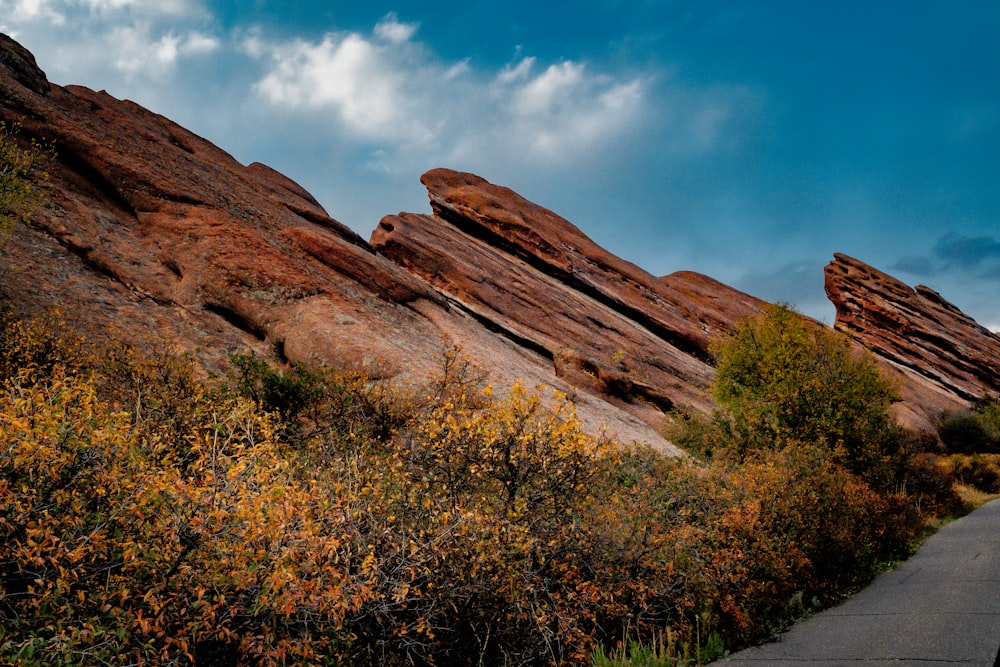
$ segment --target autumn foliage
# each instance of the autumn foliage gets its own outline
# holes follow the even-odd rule
[[[583,434],[565,396],[518,385],[495,394],[457,350],[444,356],[439,374],[420,387],[398,387],[358,367],[274,369],[255,357],[237,357],[228,378],[206,378],[185,355],[146,355],[121,344],[96,352],[55,326],[6,321],[0,364],[0,663],[19,665],[198,665],[588,664],[596,648],[658,641],[678,664],[703,662],[721,648],[756,640],[815,601],[831,600],[871,575],[881,560],[903,554],[921,519],[912,498],[884,492],[852,472],[823,444],[771,449],[740,462],[671,459],[643,447],[627,447]]]

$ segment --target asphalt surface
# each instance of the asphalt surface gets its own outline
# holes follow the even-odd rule
[[[897,568],[876,578],[871,585],[845,602],[797,624],[772,643],[742,651],[714,664],[727,667],[858,665],[931,666],[966,665],[1000,667],[1000,500],[994,500],[968,515],[949,524],[927,540],[916,554]]]

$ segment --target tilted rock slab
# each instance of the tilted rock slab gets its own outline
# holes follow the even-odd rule
[[[403,214],[384,217],[370,240],[376,249],[427,281],[500,335],[551,360],[557,374],[580,387],[595,391],[647,421],[660,421],[664,412],[674,407],[707,411],[712,406],[707,391],[715,375],[708,348],[711,339],[730,330],[737,320],[762,312],[763,302],[698,274],[684,273],[657,278],[602,249],[568,221],[504,188],[471,174],[436,168],[421,178],[428,191],[434,215]]]
[[[429,286],[384,258],[377,256],[363,239],[330,217],[308,193],[287,178],[260,164],[243,166],[224,151],[166,119],[128,101],[82,87],[50,85],[27,52],[11,40],[0,35],[0,62],[15,62],[16,69],[0,69],[0,113],[5,120],[22,123],[22,134],[54,142],[58,155],[47,187],[49,204],[32,229],[19,229],[9,243],[4,292],[29,309],[55,305],[97,323],[112,324],[137,339],[161,336],[180,347],[223,353],[248,346],[282,352],[290,359],[380,356],[395,364],[411,358],[428,362],[429,345],[412,342],[437,336],[436,328],[404,305],[417,300],[443,301]]]
[[[960,409],[976,399],[1000,394],[1000,338],[926,286],[912,287],[852,257],[838,253],[825,270],[825,290],[836,308],[835,328],[845,333],[871,352],[896,374],[901,384],[902,403],[896,408],[899,419],[904,425],[923,430],[931,429],[935,418],[943,411]]]

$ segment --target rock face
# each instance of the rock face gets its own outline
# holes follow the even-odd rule
[[[22,135],[47,139],[57,146],[58,159],[49,167],[48,208],[39,215],[33,228],[19,230],[8,244],[3,291],[28,310],[51,305],[89,314],[85,319],[95,328],[112,323],[133,337],[160,336],[181,348],[205,350],[208,357],[246,346],[283,352],[289,359],[379,356],[399,365],[410,358],[429,363],[427,345],[410,343],[412,336],[435,336],[436,330],[403,304],[423,299],[441,303],[439,295],[386,259],[376,255],[365,241],[329,216],[303,188],[263,165],[242,166],[226,153],[166,119],[133,104],[87,88],[50,86],[27,54],[7,40],[0,44],[0,62],[13,64],[0,72],[3,119],[22,122]]]
[[[138,106],[86,88],[50,85],[30,54],[6,37],[0,41],[0,119],[22,122],[22,136],[54,142],[58,153],[47,188],[49,206],[38,214],[31,228],[19,228],[6,245],[0,297],[25,313],[59,306],[98,336],[109,326],[142,345],[163,344],[197,353],[211,370],[225,367],[227,353],[252,349],[287,361],[316,360],[327,363],[376,363],[383,374],[417,382],[428,377],[446,348],[457,343],[491,373],[498,389],[522,378],[527,385],[544,384],[574,396],[580,418],[594,432],[605,426],[620,440],[642,440],[671,451],[657,431],[672,390],[627,379],[630,373],[606,360],[605,380],[594,382],[590,372],[602,365],[583,356],[563,366],[581,372],[557,375],[554,355],[527,339],[498,335],[510,318],[486,316],[388,258],[334,219],[301,187],[261,164],[243,166],[223,151],[168,120]],[[704,402],[703,389],[711,373],[703,361],[680,354],[673,361],[684,377],[668,379],[673,387]],[[580,311],[594,310],[593,321],[612,317],[598,301],[581,296]],[[589,349],[567,337],[560,360],[572,357],[571,350]],[[498,251],[500,263],[516,265],[522,260]],[[478,248],[482,242],[470,236],[455,243]],[[591,337],[594,332],[579,328],[574,335]],[[602,392],[614,386],[614,397]],[[465,257],[457,251],[453,264]]]
[[[837,312],[835,326],[872,352],[901,376],[903,399],[901,420],[912,426],[926,427],[941,410],[951,410],[984,396],[1000,394],[1000,337],[978,324],[932,289],[922,285],[912,288],[892,277],[848,256],[838,253],[825,270],[825,289]]]
[[[242,165],[214,145],[140,106],[83,87],[50,85],[29,52],[0,34],[0,119],[23,124],[22,136],[54,142],[58,153],[47,188],[48,204],[29,227],[16,229],[0,256],[0,301],[28,314],[58,306],[82,328],[97,336],[110,327],[139,345],[192,351],[212,371],[226,367],[228,353],[251,349],[280,361],[314,360],[334,364],[372,363],[387,377],[419,382],[432,374],[444,350],[457,344],[489,373],[498,391],[518,380],[556,388],[570,396],[584,425],[594,432],[604,429],[621,441],[644,441],[668,451],[677,451],[657,433],[670,407],[707,411],[712,405],[707,390],[714,376],[708,345],[767,304],[706,277],[685,271],[658,278],[600,248],[568,221],[510,191],[472,175],[438,168],[423,175],[433,213],[384,217],[368,243],[335,220],[301,187],[263,164]],[[899,415],[904,422],[925,426],[933,410],[956,406],[999,387],[997,339],[923,287],[914,291],[857,262],[839,256],[828,272],[827,287],[840,312],[837,325],[870,349],[902,379],[905,389]]]
[[[435,214],[386,216],[372,235],[372,245],[381,253],[420,276],[498,334],[550,360],[556,373],[574,384],[603,395],[639,417],[655,421],[676,404],[689,408],[708,409],[706,390],[714,377],[707,346],[711,338],[727,331],[736,320],[760,312],[763,302],[707,278],[689,273],[657,278],[600,248],[568,221],[504,188],[467,173],[436,169],[422,176]]]

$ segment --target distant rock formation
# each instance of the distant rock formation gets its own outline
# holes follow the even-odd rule
[[[937,292],[925,286],[910,287],[890,276],[846,255],[838,253],[825,270],[825,290],[836,308],[835,328],[844,332],[870,351],[901,376],[903,401],[900,407],[901,422],[914,427],[928,427],[936,414],[961,407],[968,402],[985,396],[1000,394],[1000,338],[941,297]]]
[[[387,377],[416,382],[429,377],[445,349],[457,344],[487,371],[499,390],[517,380],[557,388],[571,397],[585,426],[594,433],[604,429],[621,441],[644,441],[668,451],[677,451],[659,435],[665,412],[673,407],[704,411],[712,408],[708,389],[714,377],[709,344],[767,304],[705,276],[685,271],[658,278],[600,248],[570,222],[504,188],[468,174],[438,168],[423,175],[433,213],[385,216],[368,242],[332,218],[302,187],[262,164],[243,165],[207,141],[139,105],[82,87],[50,85],[29,51],[0,34],[0,119],[23,124],[23,135],[54,142],[58,152],[47,187],[49,206],[11,237],[0,260],[0,300],[26,313],[59,306],[92,335],[102,335],[108,326],[142,346],[166,345],[195,353],[208,369],[224,369],[228,353],[252,349],[281,361],[311,360],[334,364],[370,364]],[[827,271],[827,288],[838,309],[837,325],[873,352],[904,383],[901,422],[927,428],[935,410],[960,406],[999,387],[997,339],[924,287],[914,291],[856,261],[840,256]]]

